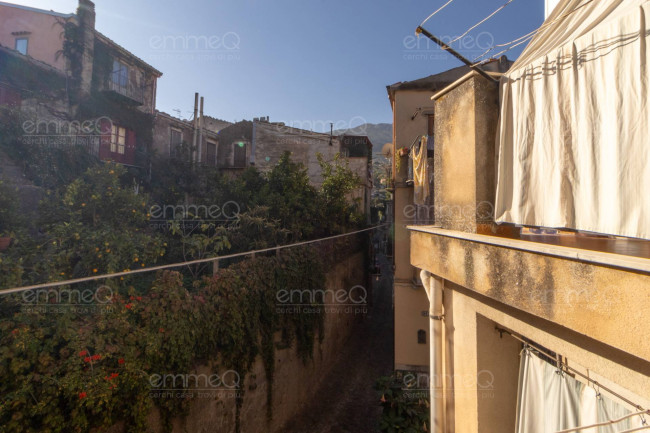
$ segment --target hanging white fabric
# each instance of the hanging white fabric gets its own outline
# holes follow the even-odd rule
[[[520,365],[517,406],[516,433],[552,433],[581,426],[586,426],[620,418],[631,413],[627,408],[601,395],[591,387],[585,385],[559,369],[554,365],[544,360],[535,352],[527,348],[522,351]],[[584,433],[614,433],[642,426],[640,417],[631,417],[614,424],[597,427]]]
[[[497,221],[535,226],[560,227],[633,237],[650,238],[650,106],[648,102],[650,79],[648,27],[650,8],[649,0],[611,0],[605,1],[561,0],[546,22],[558,21],[540,31],[501,81],[501,111],[497,136],[499,155],[495,212]]]
[[[427,164],[427,149],[428,137],[424,135],[420,140],[419,144],[414,147],[412,152],[413,166],[414,194],[414,204],[419,205],[424,205],[429,195],[428,162]]]

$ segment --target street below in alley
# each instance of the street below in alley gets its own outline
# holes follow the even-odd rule
[[[357,324],[337,363],[328,374],[317,393],[315,399],[307,404],[299,414],[285,426],[282,433],[373,433],[378,431],[377,427],[381,411],[379,397],[373,387],[375,379],[392,373],[393,348],[392,275],[389,263],[384,256],[379,256],[378,261],[381,268],[381,277],[379,282],[375,282],[373,290],[373,304],[363,322]]]

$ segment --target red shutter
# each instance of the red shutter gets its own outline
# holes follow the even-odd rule
[[[136,141],[136,136],[135,132],[127,129],[126,131],[125,144],[125,151],[123,163],[133,165],[135,165]]]
[[[104,118],[100,120],[101,136],[100,144],[99,155],[100,160],[110,160],[111,158],[110,146],[112,130],[112,123],[107,119]]]

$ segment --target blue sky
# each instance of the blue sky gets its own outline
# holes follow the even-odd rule
[[[384,86],[395,82],[416,79],[460,65],[459,61],[442,52],[425,38],[415,39],[414,30],[421,21],[446,1],[439,0],[191,0],[184,2],[168,0],[96,0],[98,30],[165,73],[159,82],[157,109],[187,118],[191,116],[195,90],[205,97],[205,114],[231,121],[269,115],[272,121],[283,121],[289,124],[309,126],[321,131],[331,121],[338,127],[370,123],[391,122],[391,112]],[[460,46],[458,41],[454,47],[471,59],[482,52],[488,46],[512,40],[537,28],[543,21],[544,0],[514,0],[504,10],[470,33]],[[507,0],[456,0],[424,25],[432,33],[448,40],[458,35],[502,5]],[[20,4],[63,12],[75,12],[77,0],[15,0]],[[510,59],[519,55],[522,46],[507,53]]]

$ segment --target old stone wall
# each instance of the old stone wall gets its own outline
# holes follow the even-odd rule
[[[257,358],[251,372],[241,379],[244,396],[241,412],[241,433],[256,433],[260,432],[279,433],[288,421],[313,399],[324,378],[336,362],[339,351],[343,348],[354,327],[355,322],[362,320],[367,309],[365,302],[351,308],[348,301],[338,303],[334,301],[325,305],[324,338],[320,344],[316,340],[312,359],[304,363],[298,354],[295,345],[287,348],[276,348],[272,419],[267,419],[267,392],[268,382],[261,357]],[[235,391],[222,390],[217,391],[194,392],[188,416],[173,420],[173,433],[235,432]],[[344,245],[323,245],[321,251],[330,263],[326,276],[326,288],[330,290],[344,290],[358,293],[367,286],[367,267],[365,250],[361,247],[362,243],[350,239]],[[149,417],[149,426],[155,433],[164,432],[158,410],[154,408]],[[212,365],[199,366],[194,373],[209,375],[222,370]],[[112,433],[124,432],[124,424],[118,424],[111,429]],[[277,335],[278,342],[282,339]]]

